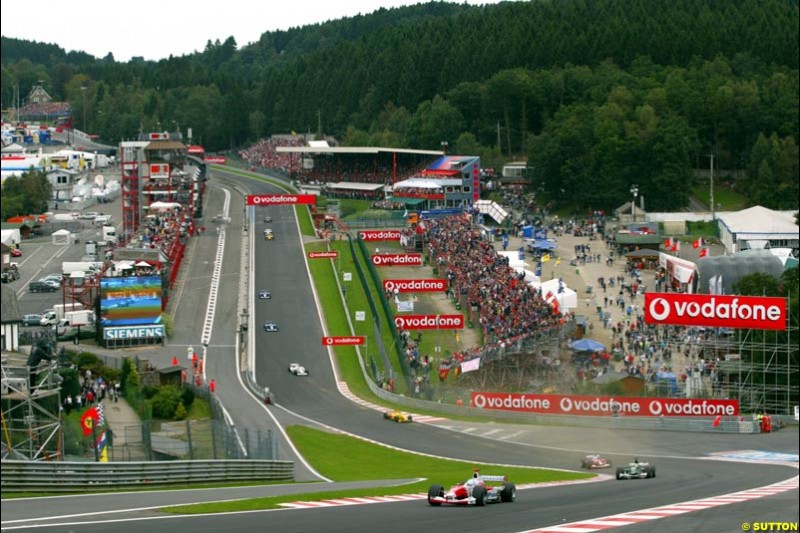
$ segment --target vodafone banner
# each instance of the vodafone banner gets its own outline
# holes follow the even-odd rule
[[[393,279],[383,280],[383,290],[388,291],[401,293],[422,292],[444,292],[448,286],[446,280],[436,279],[397,280]]]
[[[315,259],[338,258],[338,251],[325,251],[321,252],[308,252],[308,257],[311,259]]]
[[[464,329],[464,319],[463,315],[404,315],[394,317],[394,321],[397,327],[405,330],[418,329]]]
[[[205,156],[204,160],[206,163],[217,164],[226,164],[227,160],[226,156]]]
[[[256,206],[263,205],[283,205],[287,204],[296,205],[315,205],[316,201],[316,196],[311,194],[292,195],[288,194],[266,194],[262,195],[247,195],[247,205],[252,205]]]
[[[422,254],[416,253],[410,254],[377,254],[371,256],[372,263],[377,267],[384,266],[422,266],[423,262],[422,258]]]
[[[349,336],[345,337],[322,337],[322,346],[340,346],[365,345],[365,337],[361,336]]]
[[[782,298],[770,297],[738,296],[670,293],[645,293],[645,321],[649,324],[661,324],[751,329],[778,330],[782,331],[786,329],[786,300]]]
[[[563,395],[472,392],[471,405],[479,409],[565,415],[600,416],[621,415],[654,417],[667,416],[674,417],[678,416],[697,417],[734,416],[739,414],[739,400],[688,399],[684,398],[622,397]]]
[[[398,230],[363,230],[358,233],[360,238],[365,241],[399,241],[401,237],[401,232]]]

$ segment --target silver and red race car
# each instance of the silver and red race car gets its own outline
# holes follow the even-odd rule
[[[597,454],[592,454],[584,457],[581,461],[581,468],[588,469],[609,468],[612,466],[611,461]]]
[[[435,484],[431,485],[428,492],[428,503],[432,506],[438,506],[445,504],[485,506],[487,503],[512,502],[516,500],[516,487],[514,483],[507,482],[507,476],[481,476],[476,469],[472,477],[464,482],[456,485],[445,491],[441,485]],[[495,483],[501,483],[501,485],[487,485],[486,482]]]

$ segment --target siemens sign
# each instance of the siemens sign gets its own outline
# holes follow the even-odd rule
[[[108,327],[104,329],[103,335],[105,340],[137,339],[146,338],[160,338],[165,337],[165,330],[164,325],[152,325],[148,326],[116,327]]]

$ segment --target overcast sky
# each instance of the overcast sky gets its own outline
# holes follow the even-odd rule
[[[3,0],[0,4],[0,29],[3,36],[56,44],[68,51],[83,51],[102,59],[110,51],[117,61],[127,61],[134,56],[142,56],[150,61],[204,50],[207,40],[223,40],[232,35],[240,47],[255,41],[266,31],[281,30],[371,12],[381,7],[395,7],[420,3],[407,0],[300,0],[259,2],[255,0],[224,0],[220,2],[161,0],[140,0],[116,2],[105,0],[75,0],[71,1],[39,0],[30,3],[18,0]],[[469,4],[494,3],[498,0],[468,0]]]

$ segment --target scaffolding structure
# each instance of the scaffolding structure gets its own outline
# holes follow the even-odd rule
[[[36,366],[22,365],[16,366],[3,359],[2,367],[2,460],[18,460],[33,461],[56,460],[61,458],[60,384],[61,380],[57,372],[57,359],[43,359]]]

